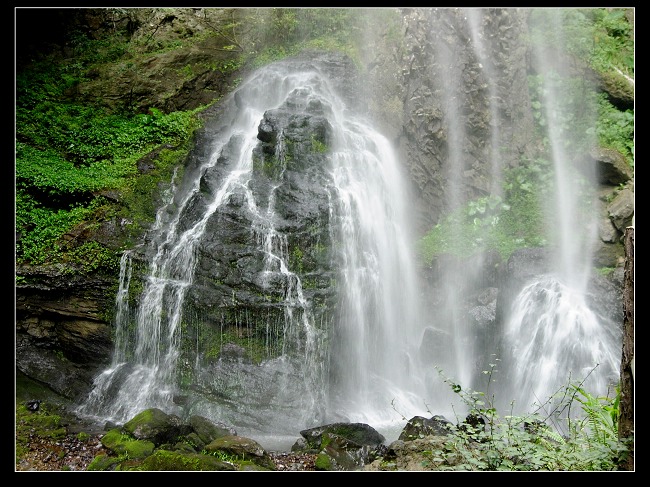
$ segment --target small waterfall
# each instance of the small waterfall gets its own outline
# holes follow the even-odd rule
[[[445,253],[437,253],[432,263],[437,283],[434,296],[429,297],[433,314],[427,318],[428,327],[423,340],[423,351],[427,356],[427,366],[439,368],[443,374],[464,388],[477,390],[485,386],[479,363],[486,350],[483,326],[468,316],[469,299],[483,287],[491,257],[487,251],[488,239],[474,239],[468,235],[465,209],[481,196],[487,201],[487,205],[498,205],[503,195],[503,175],[504,155],[501,147],[509,142],[502,140],[501,126],[505,123],[500,117],[503,93],[499,92],[495,57],[502,55],[494,50],[493,35],[488,24],[489,16],[483,9],[450,8],[440,15],[436,8],[427,19],[430,45],[423,53],[431,86],[428,102],[420,109],[430,111],[440,138],[440,177],[444,182],[444,213],[438,221],[444,228]],[[428,379],[428,403],[435,405],[436,412],[452,417],[463,413],[464,405],[452,410],[449,405],[459,400],[433,372]],[[481,175],[473,179],[470,174]]]
[[[115,367],[126,361],[126,355],[127,345],[131,339],[127,329],[127,324],[131,321],[128,296],[130,283],[132,275],[132,260],[130,251],[125,251],[122,255],[120,261],[119,285],[115,304],[116,308],[115,325],[115,353],[113,354],[112,367]]]
[[[465,69],[473,60],[466,59],[466,64],[456,62],[459,55],[446,41],[444,36],[438,37],[436,32],[432,32],[433,38],[433,52],[430,54],[432,61],[437,60],[435,71],[432,69],[431,75],[437,82],[441,95],[442,115],[446,132],[446,160],[443,167],[445,182],[447,212],[452,213],[457,211],[466,204],[468,196],[463,184],[463,174],[467,165],[468,155],[466,112],[470,109],[464,105],[462,80],[466,76]],[[437,325],[443,329],[450,341],[444,358],[437,363],[447,374],[452,374],[458,382],[468,385],[473,383],[473,365],[475,354],[475,335],[469,323],[464,319],[460,310],[464,291],[471,276],[467,273],[453,271],[446,278],[449,285],[444,286],[443,293],[441,315]],[[456,225],[451,228],[450,240],[459,241],[463,238],[461,227]],[[461,17],[464,11],[456,10],[456,16]],[[466,54],[459,54],[463,59]],[[459,22],[461,26],[465,23]]]
[[[153,225],[150,240],[151,260],[135,318],[135,323],[125,323],[130,272],[124,269],[117,300],[116,328],[121,335],[127,326],[135,326],[134,340],[117,340],[113,366],[97,377],[94,389],[87,401],[78,408],[78,413],[122,423],[146,407],[158,407],[170,413],[183,413],[173,398],[179,393],[177,375],[184,299],[188,288],[192,285],[198,248],[210,217],[236,194],[244,199],[255,223],[251,231],[258,235],[258,241],[265,257],[262,281],[279,274],[286,284],[284,307],[287,319],[284,326],[285,344],[298,340],[307,357],[303,360],[305,381],[313,377],[318,367],[309,367],[315,362],[308,357],[315,349],[316,333],[302,292],[299,277],[287,269],[286,238],[274,230],[273,223],[273,197],[265,210],[260,210],[249,185],[253,166],[252,150],[257,143],[258,126],[265,109],[277,106],[296,88],[316,83],[313,72],[288,72],[277,65],[259,72],[235,93],[236,102],[244,106],[234,109],[230,124],[212,140],[211,157],[183,181],[182,187],[158,213],[160,219]],[[200,198],[205,174],[219,166],[219,158],[226,150],[234,162],[213,192],[213,198],[205,204]],[[310,384],[308,391],[314,394],[311,405],[323,398],[318,391],[323,379],[318,377],[319,384]],[[198,205],[205,205],[202,212],[189,212]],[[127,268],[128,256],[124,255],[123,264]],[[308,338],[302,343],[302,335]]]
[[[529,412],[541,405],[547,413],[552,410],[569,382],[579,383],[594,396],[610,396],[615,393],[612,384],[617,382],[621,351],[619,327],[594,311],[587,303],[588,283],[592,276],[593,247],[597,239],[598,198],[587,188],[594,187],[595,174],[589,174],[584,167],[579,173],[574,163],[578,158],[574,149],[588,134],[573,134],[571,124],[571,94],[565,81],[569,76],[570,66],[548,50],[534,48],[532,60],[536,72],[542,75],[541,102],[554,178],[553,190],[548,199],[548,229],[551,252],[550,272],[534,279],[525,285],[513,303],[504,327],[506,347],[511,353],[511,383],[508,389],[516,412]],[[563,45],[562,11],[551,9],[545,12],[544,35]],[[595,145],[595,140],[588,139],[587,147]],[[532,28],[542,28],[534,23]]]
[[[549,413],[557,405],[569,380],[576,383],[585,381],[583,387],[593,395],[604,396],[612,393],[610,381],[616,381],[620,360],[619,337],[611,331],[615,329],[593,311],[586,302],[584,291],[567,284],[554,275],[547,275],[530,282],[520,292],[512,306],[506,329],[506,340],[514,357],[511,382],[506,394],[514,403],[514,410],[518,413],[530,413],[543,405],[543,412]],[[572,414],[581,414],[578,409]],[[549,401],[557,392],[558,396]]]
[[[544,217],[538,243],[526,242],[525,246],[547,245],[550,252],[543,271],[515,291],[510,303],[502,281],[497,287],[494,263],[500,259],[490,254],[489,232],[507,212],[505,178],[511,168],[521,169],[534,162],[514,153],[518,125],[525,126],[524,115],[509,99],[510,82],[520,79],[504,66],[525,38],[515,33],[517,22],[523,22],[512,9],[451,8],[440,14],[435,8],[427,19],[430,47],[415,46],[419,64],[427,67],[431,78],[428,102],[416,105],[419,112],[428,114],[440,137],[440,171],[444,177],[445,204],[449,220],[441,220],[447,254],[437,253],[432,264],[436,293],[424,340],[429,360],[465,390],[487,391],[497,401],[501,413],[510,412],[512,400],[518,413],[530,412],[532,403],[541,404],[570,379],[576,381],[589,377],[583,386],[596,395],[612,393],[611,383],[616,380],[620,355],[620,331],[609,315],[595,308],[590,289],[600,203],[593,189],[597,186],[593,167],[585,167],[580,160],[597,144],[586,128],[595,126],[596,114],[588,96],[591,90],[577,88],[574,71],[563,60],[562,18],[550,9],[543,13],[549,17],[544,28],[536,24],[534,11],[529,26],[537,38],[530,45],[529,82],[535,72],[541,85],[529,88],[538,121],[544,147],[535,148],[538,158],[547,160],[550,171],[539,179],[539,201]],[[508,302],[504,318],[494,311],[498,301]],[[428,404],[434,404],[436,412],[448,413],[436,398]],[[483,371],[497,363],[489,384]],[[473,222],[465,216],[475,208],[482,208],[476,215]],[[471,240],[471,256],[467,256],[466,240]],[[412,97],[417,100],[426,90],[420,90]]]
[[[476,55],[478,65],[485,78],[485,85],[487,85],[487,94],[489,106],[490,124],[489,164],[490,170],[490,188],[489,192],[492,197],[501,198],[503,193],[502,184],[502,158],[499,151],[502,144],[499,115],[499,96],[497,83],[498,78],[495,72],[494,61],[490,53],[487,38],[491,35],[486,30],[484,23],[486,18],[484,9],[470,8],[465,10],[473,49]]]

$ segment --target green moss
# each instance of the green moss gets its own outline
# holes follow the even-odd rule
[[[253,158],[253,167],[257,172],[261,172],[268,178],[272,180],[278,180],[284,169],[285,165],[288,161],[287,157],[280,161],[275,155],[262,155],[264,156],[255,155]]]
[[[79,432],[76,436],[76,438],[80,441],[87,441],[91,438],[89,434],[85,432]]]
[[[181,352],[189,363],[195,363],[197,349],[205,360],[210,361],[217,360],[220,356],[222,347],[227,344],[235,344],[243,348],[246,352],[246,357],[254,363],[258,364],[264,360],[274,357],[282,353],[284,325],[285,318],[283,308],[273,306],[256,308],[236,307],[211,310],[195,309],[188,305],[184,311],[182,326],[181,347]],[[182,371],[183,383],[189,385],[193,371],[189,368]],[[274,295],[268,295],[266,301],[270,303],[277,303],[280,299]],[[261,300],[266,297],[261,295]]]
[[[311,140],[312,152],[321,153],[326,153],[329,149],[327,145],[322,141],[318,138],[316,134],[312,134],[311,136]]]
[[[534,160],[523,161],[519,167],[510,169],[504,173],[503,199],[496,197],[484,197],[471,201],[446,217],[418,241],[418,254],[422,265],[429,265],[435,256],[446,253],[464,257],[469,257],[484,250],[496,250],[505,261],[516,249],[548,245],[545,230],[548,226],[544,209],[544,203],[548,196],[553,174],[548,161],[542,157]]]
[[[122,456],[118,457],[114,456],[110,456],[103,454],[101,454],[96,456],[86,468],[87,471],[107,471],[114,470],[116,466],[120,464],[127,456]]]
[[[596,273],[602,276],[606,276],[605,277],[610,275],[614,272],[616,268],[610,267],[604,267],[602,268],[598,268],[596,269]]]
[[[315,466],[316,470],[325,471],[330,471],[334,470],[334,465],[331,458],[328,455],[320,453],[322,454],[318,454],[315,460]]]
[[[304,273],[303,264],[303,250],[297,246],[292,249],[289,260],[289,266],[295,273],[300,274]]]
[[[41,402],[38,410],[34,411],[28,410],[24,403],[16,405],[15,449],[15,460],[17,464],[23,456],[29,452],[29,445],[33,437],[37,437],[55,440],[63,439],[67,433],[66,429],[61,423],[62,421],[61,416],[55,413],[57,406],[45,402]],[[17,388],[17,400],[20,392]]]
[[[188,453],[164,450],[156,450],[153,454],[144,459],[140,465],[134,470],[157,471],[213,471],[236,470],[236,467],[230,463],[224,462],[210,455],[206,455],[195,453]]]
[[[138,440],[127,434],[122,433],[119,429],[112,429],[103,436],[101,440],[103,446],[115,453],[119,455],[126,455],[128,458],[137,459],[145,458],[153,453],[155,446],[152,442],[143,440]]]
[[[157,408],[148,408],[139,413],[126,423],[124,425],[123,430],[133,435],[136,430],[140,432],[139,436],[155,431],[157,427],[166,425],[168,421],[169,417],[165,412]]]
[[[30,431],[42,437],[56,439],[63,438],[66,433],[65,427],[61,425],[61,418],[59,415],[50,413],[47,404],[41,403],[38,411],[31,411],[27,409],[25,405],[18,405],[16,411],[16,421],[22,432]]]

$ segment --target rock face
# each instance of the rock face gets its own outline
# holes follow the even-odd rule
[[[393,134],[402,159],[407,165],[416,194],[418,222],[424,233],[454,206],[452,192],[471,199],[490,192],[491,130],[490,121],[497,113],[501,120],[499,131],[499,156],[504,168],[518,165],[522,156],[531,156],[533,148],[533,125],[527,79],[525,38],[527,30],[525,9],[482,9],[480,16],[468,20],[468,10],[449,8],[414,8],[403,11],[403,41],[391,56],[377,55],[370,72],[376,85],[377,96],[385,97],[377,110],[379,119],[385,123],[387,132]],[[483,52],[491,52],[488,60],[474,45],[483,45]],[[463,146],[462,153],[454,153],[453,146]],[[384,46],[382,52],[392,49]],[[450,140],[452,136],[462,140]]]
[[[283,247],[290,269],[300,272],[305,299],[324,309],[332,297],[330,259],[328,168],[326,148],[331,145],[332,131],[325,112],[329,108],[307,99],[304,92],[296,91],[290,95],[283,106],[265,112],[258,128],[258,144],[253,150],[253,177],[249,184],[257,209],[270,209],[279,240],[267,244]],[[265,249],[259,240],[267,237],[255,231],[257,215],[247,209],[248,197],[234,193],[210,218],[198,251],[198,258],[193,285],[188,292],[189,313],[200,312],[202,320],[227,328],[246,328],[241,333],[256,334],[256,327],[265,328],[269,321],[283,320],[285,294],[287,287],[286,276],[272,276],[270,282],[260,282]],[[218,164],[207,170],[201,180],[201,192],[191,204],[198,212],[202,211],[219,188],[224,179],[237,162],[227,148],[222,153]],[[337,56],[310,53],[295,61],[297,67],[317,63],[344,86],[355,71],[349,59]],[[197,147],[209,143],[206,139],[221,121],[218,113],[198,137]],[[202,164],[209,155],[199,150],[191,153],[187,168],[191,171]],[[196,221],[198,213],[187,217],[188,221]],[[235,98],[236,110],[244,109]]]
[[[102,314],[113,305],[107,290],[113,286],[113,279],[109,277],[78,277],[68,269],[65,271],[47,268],[19,268],[16,273],[28,279],[30,285],[17,285],[16,312],[16,367],[26,375],[45,384],[63,397],[76,399],[88,392],[94,375],[109,361],[112,349],[111,328]]]

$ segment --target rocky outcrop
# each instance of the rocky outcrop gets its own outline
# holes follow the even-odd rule
[[[330,109],[305,98],[305,94],[296,90],[282,106],[265,112],[258,128],[258,144],[253,150],[253,177],[250,186],[256,206],[263,211],[271,210],[278,239],[286,236],[286,243],[274,242],[283,248],[291,270],[299,273],[306,301],[322,306],[332,299],[330,259],[329,210],[327,148],[331,145],[332,129],[325,112]],[[280,275],[273,281],[261,282],[259,265],[265,261],[264,246],[259,244],[263,234],[250,229],[258,227],[257,216],[247,209],[247,196],[234,194],[210,217],[199,250],[193,285],[187,297],[192,309],[201,311],[202,320],[228,327],[247,321],[248,333],[256,335],[258,326],[264,329],[270,321],[281,320],[284,312],[286,283]],[[237,163],[227,148],[221,152],[219,164],[207,169],[201,180],[201,192],[191,206],[200,211],[214,195],[230,169]],[[297,66],[316,64],[330,73],[333,79],[345,86],[356,71],[347,58],[319,53],[307,53],[292,62]],[[223,122],[217,115],[198,136],[197,148],[214,135],[215,127]],[[191,154],[188,163],[189,170],[199,166],[212,155],[198,150]],[[235,96],[235,109],[241,109]],[[197,218],[188,214],[189,221]]]
[[[499,144],[499,162],[503,168],[516,166],[522,156],[531,156],[533,148],[533,125],[527,79],[525,38],[527,31],[525,10],[505,9],[485,9],[474,25],[468,21],[469,12],[463,9],[416,8],[404,10],[404,38],[395,77],[397,91],[386,92],[400,94],[399,104],[403,107],[395,140],[402,160],[406,162],[417,197],[419,226],[425,232],[454,206],[454,199],[465,201],[489,194],[493,182],[490,175],[493,144]],[[500,120],[498,141],[493,140],[491,120],[497,113]],[[478,45],[482,45],[485,52],[491,52],[489,58],[483,57]]]
[[[111,325],[105,319],[105,312],[112,308],[114,300],[110,293],[115,281],[111,276],[93,277],[77,274],[71,269],[39,267],[21,267],[16,270],[22,279],[16,290],[16,368],[26,375],[43,383],[64,397],[72,399],[87,393],[95,373],[109,361],[112,350]]]

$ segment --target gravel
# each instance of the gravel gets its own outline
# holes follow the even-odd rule
[[[31,434],[27,445],[28,451],[16,465],[16,471],[83,471],[99,453],[109,454],[108,450],[101,445],[100,436],[92,436],[84,441],[80,440],[74,435],[66,435],[64,439],[54,440],[39,437]]]
[[[28,451],[16,465],[16,471],[85,471],[87,467],[97,455],[111,453],[100,443],[101,435],[95,435],[85,440],[79,440],[76,435],[68,435],[63,439],[55,440],[39,437],[35,435],[30,435],[27,447]],[[268,452],[275,462],[277,471],[314,471],[316,455],[310,454],[302,454],[283,452]]]

